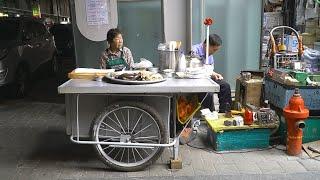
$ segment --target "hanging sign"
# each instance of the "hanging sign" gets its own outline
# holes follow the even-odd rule
[[[32,6],[32,13],[33,17],[41,18],[41,16],[40,5],[38,3],[34,3]]]
[[[108,15],[107,2],[104,0],[86,0],[86,9],[87,23],[89,26],[96,25],[106,25],[108,22]]]

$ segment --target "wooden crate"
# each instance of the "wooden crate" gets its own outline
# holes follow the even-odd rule
[[[241,103],[242,105],[251,104],[255,106],[260,107],[261,97],[262,93],[262,86],[263,82],[262,79],[252,79],[248,81],[245,81],[240,78],[237,78],[236,83],[236,88],[235,101]]]
[[[225,151],[236,150],[249,149],[266,148],[269,146],[270,134],[270,129],[255,129],[233,130],[216,132],[208,128],[207,135],[208,140],[216,151]]]
[[[271,129],[275,128],[275,125],[259,125],[255,124],[251,125],[235,126],[224,126],[224,120],[231,120],[234,118],[228,118],[224,116],[225,115],[220,113],[218,119],[214,120],[206,119],[207,125],[208,125],[207,132],[207,138],[208,140],[216,151],[222,151],[239,150],[244,149],[261,148],[265,148],[269,146],[269,142],[270,130]]]

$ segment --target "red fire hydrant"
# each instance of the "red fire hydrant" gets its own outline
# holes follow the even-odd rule
[[[299,89],[295,89],[294,95],[293,95],[289,101],[289,105],[283,109],[284,113],[284,116],[286,120],[287,128],[287,154],[290,155],[297,155],[301,153],[302,145],[302,138],[303,132],[302,130],[305,126],[304,120],[309,117],[309,110],[305,108],[304,103],[304,101],[299,93]]]

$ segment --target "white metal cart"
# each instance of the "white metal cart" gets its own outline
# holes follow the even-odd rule
[[[172,159],[178,159],[179,136],[176,133],[176,96],[180,94],[215,92],[219,92],[219,85],[209,78],[199,79],[179,79],[169,78],[165,81],[160,83],[140,85],[124,85],[102,82],[86,80],[72,79],[58,87],[59,94],[65,94],[66,112],[66,131],[72,142],[80,144],[93,144],[98,154],[105,164],[116,170],[125,171],[134,171],[143,169],[157,160],[165,147],[173,147]]]

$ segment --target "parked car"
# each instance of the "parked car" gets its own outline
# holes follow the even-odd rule
[[[50,32],[54,37],[56,47],[58,56],[63,57],[74,57],[74,49],[72,25],[70,24],[54,24],[49,30]]]
[[[75,54],[73,33],[72,24],[54,24],[49,30],[50,32],[54,37],[55,44],[57,49],[57,61],[58,67],[57,80],[58,84],[62,84],[64,82],[68,80],[68,73],[72,71],[72,70],[76,68]]]
[[[52,35],[48,32],[44,25],[36,20],[31,18],[27,18],[1,17],[0,22],[0,86],[8,86],[10,89],[9,93],[16,97],[24,97],[30,88],[30,80],[34,72],[40,67],[47,67],[42,65],[48,64],[50,67],[50,71],[56,71],[56,49]]]

